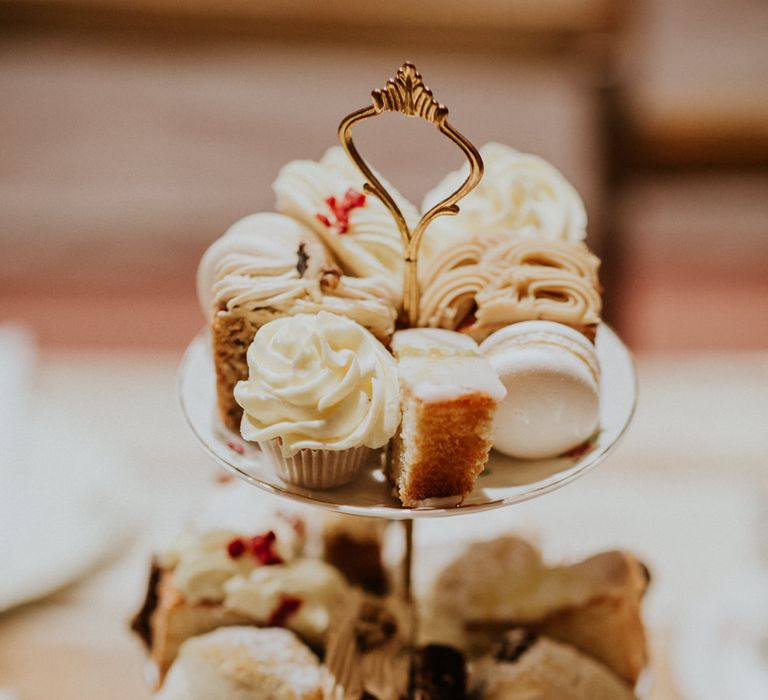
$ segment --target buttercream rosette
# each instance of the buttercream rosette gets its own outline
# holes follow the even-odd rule
[[[587,220],[583,203],[573,186],[550,164],[538,156],[522,153],[499,143],[488,143],[480,149],[485,165],[485,174],[479,185],[461,201],[459,215],[436,219],[431,226],[433,239],[449,241],[420,271],[421,297],[419,325],[460,330],[480,341],[498,328],[520,321],[541,319],[559,322],[572,326],[593,340],[602,309],[598,276],[599,261],[584,244]],[[428,208],[458,186],[466,174],[466,168],[451,173],[425,198],[423,208]]]
[[[275,320],[261,327],[247,353],[249,378],[235,387],[235,399],[244,410],[240,432],[246,440],[257,442],[272,461],[281,477],[290,483],[309,488],[330,488],[348,482],[357,475],[370,450],[382,448],[394,434],[400,421],[399,390],[394,359],[380,342],[361,325],[344,317],[322,311],[317,314],[302,314]]]
[[[439,218],[431,226],[435,240],[445,236],[453,240],[477,233],[571,241],[582,241],[586,236],[587,215],[582,200],[575,189],[555,167],[539,156],[524,153],[505,145],[491,142],[480,148],[484,166],[484,176],[476,188],[461,200],[459,215]],[[467,165],[449,174],[425,197],[422,208],[424,212],[456,189],[467,176]]]

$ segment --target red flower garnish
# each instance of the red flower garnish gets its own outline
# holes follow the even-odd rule
[[[283,563],[282,559],[273,549],[276,538],[274,531],[270,531],[262,535],[251,538],[251,550],[256,560],[263,565],[273,565]]]
[[[303,602],[301,599],[293,596],[283,595],[277,607],[272,611],[267,624],[271,627],[281,627],[285,625],[289,617],[297,611],[301,606]]]
[[[251,553],[258,563],[265,565],[283,564],[283,560],[273,549],[277,537],[273,531],[268,531],[267,533],[250,538],[243,538],[239,537],[234,539],[227,544],[227,551],[230,558],[237,559],[247,551]]]
[[[229,542],[227,546],[227,550],[228,554],[231,558],[236,559],[243,555],[246,550],[246,544],[244,540],[240,538],[236,538]]]
[[[366,201],[366,195],[350,187],[345,193],[343,200],[338,201],[335,196],[329,196],[325,201],[331,211],[335,221],[332,221],[330,217],[323,213],[317,213],[316,218],[328,228],[335,228],[336,232],[340,234],[347,233],[349,228],[349,215],[351,210],[364,206]]]

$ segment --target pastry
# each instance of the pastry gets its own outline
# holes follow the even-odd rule
[[[481,355],[475,342],[467,336],[439,329],[410,329],[395,333],[392,346],[397,360],[397,371],[400,383],[402,422],[391,446],[387,470],[403,505],[414,506],[438,499],[449,499],[454,503],[459,502],[472,491],[477,478],[485,466],[491,445],[491,436],[494,414],[499,403],[505,397],[505,390],[486,358]]]
[[[401,235],[389,211],[379,199],[363,192],[363,177],[339,146],[328,150],[319,162],[304,160],[290,162],[282,168],[273,186],[275,192],[277,210],[294,218],[313,230],[333,253],[346,273],[353,276],[375,279],[387,287],[393,300],[399,304],[402,297],[403,259]],[[383,185],[392,194],[405,218],[411,222],[418,220],[417,209],[384,180]]]
[[[495,449],[509,456],[527,459],[536,459],[557,456],[583,443],[595,433],[599,417],[599,366],[594,346],[580,333],[565,325],[546,321],[528,321],[510,325],[489,336],[480,346],[481,352],[486,355],[507,390],[507,395],[497,409],[493,441]]]
[[[473,663],[471,669],[471,697],[481,700],[635,700],[635,696],[626,683],[602,665],[571,647],[522,629],[515,629],[506,633],[502,643],[494,655],[482,658]]]
[[[344,276],[323,244],[311,230],[287,216],[270,213],[250,215],[236,223],[205,252],[198,269],[197,286],[201,307],[211,326],[213,355],[216,373],[218,407],[223,421],[231,430],[239,431],[242,411],[233,398],[233,389],[237,382],[247,377],[246,351],[259,328],[269,321],[289,315],[327,311],[354,319],[386,343],[392,335],[397,312],[389,289],[373,280]]]
[[[622,678],[634,685],[647,660],[646,638],[641,615],[641,603],[649,580],[646,568],[630,554],[618,551],[604,552],[572,565],[548,566],[534,547],[516,537],[506,536],[491,541],[475,543],[437,577],[428,607],[427,617],[438,621],[440,628],[439,640],[463,646],[474,653],[486,650],[512,627],[521,626],[569,644],[606,665]]]
[[[454,241],[467,232],[568,241],[582,241],[586,235],[587,216],[583,203],[575,189],[554,166],[538,156],[522,153],[506,145],[490,142],[480,148],[485,174],[479,185],[463,199],[458,216],[438,218],[431,226],[435,238],[447,237]],[[448,174],[438,186],[426,195],[422,208],[424,212],[455,189],[467,175],[466,167]]]
[[[188,640],[183,644],[162,688],[155,697],[160,700],[322,700],[322,670],[317,657],[288,630],[274,628],[260,629],[249,627],[230,627],[217,630]]]
[[[383,559],[384,536],[389,523],[384,519],[356,516],[338,513],[327,513],[323,519],[322,531],[323,559],[342,572],[351,584],[360,586],[366,591],[377,594],[385,594],[389,588],[388,576]]]
[[[291,536],[289,527],[280,527],[278,521],[275,529],[254,536],[228,531],[217,531],[184,534],[175,546],[154,560],[145,602],[131,626],[143,639],[162,679],[185,639],[225,626],[241,625],[286,627],[296,632],[305,642],[317,649],[323,648],[332,608],[348,588],[342,574],[324,561],[303,557],[302,541]]]
[[[235,399],[244,411],[241,426],[242,438],[258,443],[283,480],[302,487],[320,489],[338,486],[354,479],[371,450],[385,446],[396,430],[400,419],[397,377],[393,358],[381,343],[361,325],[345,317],[321,311],[317,314],[302,314],[271,321],[259,329],[247,353],[249,376],[235,386]]]
[[[499,234],[492,235],[484,232],[474,235],[446,250],[422,274],[422,294],[419,325],[459,330],[480,341],[498,329],[520,321],[543,319],[567,324],[593,340],[601,312],[601,301],[598,274],[599,261],[582,242],[528,238],[517,238]]]

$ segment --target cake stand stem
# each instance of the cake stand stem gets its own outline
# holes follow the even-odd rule
[[[405,543],[403,563],[403,590],[405,599],[410,602],[412,597],[412,574],[413,552],[413,530],[414,524],[413,520],[407,519],[403,521],[404,544]]]

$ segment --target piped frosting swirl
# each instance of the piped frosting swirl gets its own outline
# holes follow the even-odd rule
[[[276,196],[276,206],[279,211],[296,219],[313,230],[336,256],[345,272],[355,276],[376,278],[389,289],[393,301],[399,304],[401,299],[403,270],[403,247],[401,235],[389,211],[376,197],[363,193],[363,178],[339,146],[328,150],[319,162],[304,160],[293,161],[283,167],[273,185]],[[392,194],[407,221],[411,223],[418,221],[418,213],[415,207],[386,182],[382,181],[387,190]]]
[[[478,235],[446,251],[437,259],[424,280],[419,325],[463,330],[479,340],[501,327],[518,321],[540,319],[562,322],[582,330],[599,323],[601,307],[598,276],[599,261],[582,243],[529,238],[509,238],[503,235]]]
[[[510,147],[497,143],[489,143],[479,149],[485,166],[485,174],[479,185],[460,202],[460,213],[454,217],[442,217],[433,223],[430,235],[436,239],[445,238],[453,240],[469,234],[500,234],[517,237],[537,237],[555,240],[580,241],[585,238],[587,218],[583,202],[574,188],[554,166],[538,156],[522,153]],[[466,176],[466,167],[448,174],[437,187],[426,195],[422,208],[425,211],[456,188]]]
[[[288,457],[303,449],[340,450],[363,446],[375,449],[384,446],[396,431],[399,421],[399,390],[394,360],[381,343],[360,325],[346,318],[322,311],[317,314],[305,314],[273,320],[259,329],[247,353],[249,379],[238,383],[235,389],[235,399],[244,410],[241,431],[244,438],[256,442],[280,438],[283,455]]]
[[[256,314],[265,322],[279,316],[314,313],[324,310],[349,317],[370,329],[377,337],[388,338],[393,331],[396,313],[389,288],[375,279],[350,277],[342,274],[323,244],[311,230],[297,221],[281,214],[261,213],[246,217],[235,224],[207,250],[198,268],[198,294],[201,307],[208,317],[218,313],[239,314]]]

